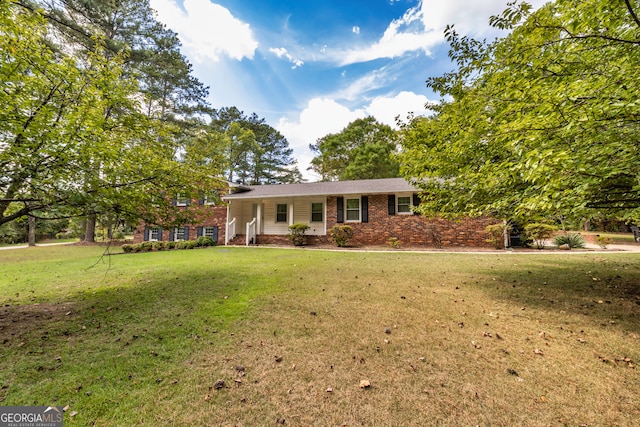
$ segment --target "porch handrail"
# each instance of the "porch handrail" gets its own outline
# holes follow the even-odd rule
[[[256,230],[257,218],[252,218],[254,219],[250,222],[246,224],[246,243],[247,247],[250,243],[256,243]]]
[[[233,218],[232,220],[228,222],[226,226],[225,241],[225,245],[229,243],[230,241],[236,237],[236,218]]]

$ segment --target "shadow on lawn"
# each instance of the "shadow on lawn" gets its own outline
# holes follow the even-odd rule
[[[494,279],[495,286],[487,286],[485,290],[498,299],[506,299],[522,307],[556,311],[563,311],[568,314],[582,314],[601,324],[621,324],[624,328],[634,331],[640,330],[640,265],[633,259],[598,257],[561,259],[545,257],[531,262],[521,262],[509,268],[492,268],[482,272]]]
[[[152,331],[154,335],[168,334],[172,336],[177,328],[191,329],[188,334],[202,334],[200,330],[204,321],[212,326],[208,328],[213,331],[242,316],[246,311],[251,299],[262,292],[269,283],[268,276],[264,282],[235,269],[213,267],[210,271],[171,273],[162,272],[154,273],[145,272],[129,277],[126,284],[110,286],[103,286],[70,295],[62,302],[25,303],[0,307],[0,342],[6,346],[23,345],[27,341],[46,341],[56,336],[62,338],[89,332],[112,335],[122,333],[126,330]]]

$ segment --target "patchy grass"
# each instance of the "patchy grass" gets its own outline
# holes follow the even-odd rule
[[[301,250],[226,248],[120,255],[99,259],[103,247],[50,247],[0,252],[0,377],[2,405],[69,405],[76,415],[65,420],[71,425],[265,425],[281,423],[288,425],[606,425],[633,426],[640,417],[640,379],[635,366],[640,359],[640,265],[635,254],[474,254],[349,252]],[[361,380],[370,381],[371,387],[360,388]]]

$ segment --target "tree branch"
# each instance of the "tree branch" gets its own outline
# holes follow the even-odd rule
[[[625,0],[625,3],[630,14],[638,27],[640,27],[640,20],[636,14],[635,13],[631,5],[629,0]]]

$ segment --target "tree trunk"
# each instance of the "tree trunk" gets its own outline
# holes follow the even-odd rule
[[[85,233],[83,241],[88,242],[95,242],[96,217],[96,213],[90,213],[87,217],[85,231]]]
[[[36,244],[36,220],[34,216],[29,215],[28,218],[28,246],[33,248]]]

